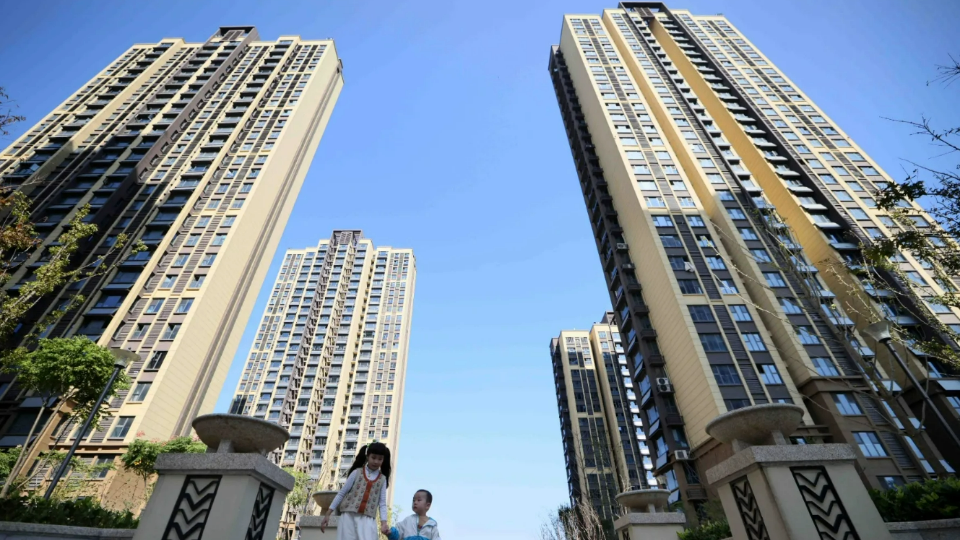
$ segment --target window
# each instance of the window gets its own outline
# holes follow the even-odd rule
[[[740,228],[739,231],[744,240],[759,240],[758,236],[755,233],[752,229],[748,228]]]
[[[902,476],[883,476],[878,478],[882,487],[888,490],[897,488],[901,486],[906,485]]]
[[[910,280],[915,284],[921,286],[928,286],[927,282],[925,281],[920,273],[916,271],[907,271],[905,273]]]
[[[694,279],[678,279],[678,285],[680,289],[683,294],[702,294],[702,289],[698,280]]]
[[[184,245],[188,247],[196,246],[200,239],[201,235],[199,234],[190,234],[187,239]]]
[[[175,314],[183,314],[188,313],[194,301],[194,298],[183,298],[180,302],[176,309]]]
[[[711,366],[713,372],[718,385],[723,386],[737,386],[741,385],[741,381],[735,366],[731,364],[725,364],[723,365],[715,365]]]
[[[718,190],[717,193],[721,201],[735,201],[735,198],[730,190]]]
[[[236,219],[236,216],[226,216],[221,224],[222,227],[229,227],[233,225]]]
[[[662,197],[654,196],[649,196],[645,198],[647,208],[648,207],[664,207],[666,206]]]
[[[726,294],[738,294],[738,289],[734,283],[732,279],[717,279],[718,283],[720,286],[721,293]]]
[[[201,287],[205,279],[206,275],[194,275],[191,280],[189,284],[189,288],[197,288]]]
[[[732,411],[741,408],[747,407],[752,405],[749,399],[725,399],[724,401],[728,411]]]
[[[739,220],[746,219],[746,215],[742,210],[734,208],[727,208],[728,212],[732,219]]]
[[[145,369],[153,371],[154,370],[158,370],[161,366],[167,354],[167,351],[154,351]]]
[[[126,417],[120,417],[117,423],[114,427],[110,435],[110,438],[123,438],[128,434],[129,430],[133,423],[134,417],[128,416]]]
[[[683,246],[677,236],[673,235],[660,235],[661,241],[664,247],[673,248],[682,248]]]
[[[142,339],[147,333],[149,331],[150,325],[149,323],[138,323],[131,334],[130,339]]]
[[[142,402],[146,397],[150,389],[152,382],[140,382],[136,384],[136,385],[130,395],[129,401],[134,402]]]
[[[678,200],[681,207],[686,208],[695,208],[696,206],[693,198],[689,197],[678,197]]]
[[[189,254],[178,254],[172,264],[172,267],[182,267],[188,262],[189,258]]]
[[[811,326],[797,326],[796,328],[799,339],[802,344],[807,345],[815,345],[820,343],[819,338],[815,333]]]
[[[767,350],[767,349],[759,333],[744,333],[742,336],[748,350],[758,352]]]
[[[668,259],[671,267],[675,270],[685,271],[688,270],[688,259],[684,256],[669,256]]]
[[[152,299],[143,313],[148,314],[154,314],[158,313],[161,309],[165,299],[159,298],[155,299]]]
[[[750,251],[754,258],[758,262],[766,262],[768,263],[772,261],[768,254],[764,249],[751,249]]]
[[[227,237],[227,233],[217,233],[214,238],[211,244],[213,246],[219,246],[224,244]]]
[[[168,324],[166,330],[160,339],[166,340],[170,340],[175,339],[181,327],[181,324]]]
[[[653,220],[656,227],[673,227],[673,222],[669,216],[659,215],[655,215],[657,216],[653,216]]]
[[[812,357],[811,359],[818,374],[826,377],[835,376],[839,376],[839,372],[829,357]]]
[[[711,269],[718,270],[726,270],[727,268],[722,258],[715,256],[710,256],[706,258],[708,265]]]
[[[706,334],[699,334],[700,340],[704,348],[705,352],[726,352],[727,350],[726,345],[720,333],[708,333]]]
[[[767,283],[771,287],[786,287],[786,284],[779,272],[764,272],[763,274]]]
[[[862,415],[863,412],[852,393],[833,393],[832,396],[834,402],[842,415]]]
[[[688,307],[691,317],[694,322],[713,322],[714,318],[710,307],[706,305],[690,305]]]
[[[877,436],[874,432],[853,432],[853,435],[861,451],[865,457],[886,457],[888,454],[880,442]]]
[[[177,276],[175,275],[166,275],[161,283],[160,288],[171,288],[174,284],[176,280]]]
[[[753,320],[746,306],[744,305],[730,305],[729,308],[731,312],[732,316],[735,321],[748,322]]]
[[[703,219],[698,216],[688,216],[687,218],[688,224],[692,227],[705,227],[705,223],[704,223]]]
[[[214,262],[216,258],[217,254],[206,254],[203,258],[200,264],[201,267],[207,267],[211,266]]]

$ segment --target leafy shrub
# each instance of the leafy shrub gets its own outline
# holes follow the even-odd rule
[[[952,477],[940,480],[928,480],[924,482],[915,482],[887,490],[871,490],[870,494],[883,520],[887,522],[912,521],[920,521],[955,518],[960,514],[960,479]]]
[[[697,527],[687,529],[681,532],[677,533],[679,540],[723,540],[731,537],[732,535],[728,522],[724,519],[713,521],[704,521]]]
[[[4,521],[103,528],[135,529],[139,522],[130,511],[118,512],[109,510],[100,506],[99,502],[91,498],[72,500],[47,500],[37,496],[24,496],[17,494],[0,499],[0,515]]]

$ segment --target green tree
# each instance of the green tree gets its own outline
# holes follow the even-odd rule
[[[297,470],[295,467],[289,466],[282,469],[294,477],[295,483],[293,488],[287,495],[285,501],[289,507],[302,511],[307,502],[310,495],[309,491],[312,483],[310,475],[303,471]]]
[[[952,278],[960,275],[960,246],[956,243],[960,236],[960,164],[932,167],[908,161],[913,168],[904,181],[883,186],[876,194],[877,207],[885,212],[896,224],[889,237],[874,240],[871,245],[863,247],[865,266],[858,272],[875,288],[888,291],[887,298],[901,310],[930,323],[939,334],[960,343],[960,334],[928,314],[924,304],[939,305],[960,308],[960,294]],[[942,295],[921,298],[913,291],[893,286],[890,277],[897,276],[902,283],[912,283],[896,262],[900,253],[909,252],[935,274],[936,280],[946,292]],[[912,128],[912,135],[927,139],[939,152],[937,159],[955,158],[960,151],[960,127],[936,128],[930,118],[923,117],[918,121],[896,120]],[[947,365],[960,369],[960,355],[947,341],[935,336],[914,334],[900,328],[898,340],[916,350],[921,351]],[[950,64],[937,66],[938,75],[934,80],[946,85],[960,77],[960,62],[952,58]],[[931,224],[919,220],[909,202],[922,202],[927,211],[939,223]]]
[[[70,338],[41,339],[36,349],[28,352],[21,347],[2,359],[1,370],[16,373],[18,383],[24,388],[30,390],[42,398],[42,404],[27,436],[26,443],[4,484],[0,497],[8,493],[12,480],[18,476],[31,453],[41,441],[40,436],[30,445],[31,440],[46,412],[55,401],[56,406],[47,418],[55,418],[66,404],[72,404],[71,417],[82,418],[92,412],[95,426],[104,410],[90,411],[114,371],[115,358],[107,348],[99,346],[82,335]],[[117,391],[129,387],[129,378],[122,372],[108,391],[108,398],[116,395]]]
[[[156,474],[155,464],[159,455],[167,453],[205,453],[208,447],[200,441],[184,436],[161,442],[136,439],[129,445],[127,451],[120,458],[122,469],[132,472],[143,479],[146,493],[149,497],[149,482],[152,476]]]

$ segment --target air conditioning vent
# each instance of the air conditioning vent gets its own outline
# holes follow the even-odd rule
[[[623,251],[628,250],[628,244],[626,243],[617,243],[616,245],[616,249],[619,250]]]
[[[690,459],[689,452],[686,450],[675,450],[674,453],[674,461],[689,461]]]

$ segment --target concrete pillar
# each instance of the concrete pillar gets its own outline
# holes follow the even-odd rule
[[[197,418],[192,424],[199,437],[208,447],[207,454],[163,454],[157,460],[156,467],[159,477],[153,493],[142,515],[133,540],[196,538],[207,540],[271,540],[276,538],[286,495],[293,488],[294,478],[266,458],[265,454],[281,446],[289,436],[285,430],[269,422],[236,415],[206,415]]]
[[[790,404],[767,404],[738,409],[717,417],[706,428],[707,433],[724,443],[732,444],[737,452],[730,458],[707,471],[707,479],[718,491],[734,540],[774,540],[840,539],[855,538],[877,540],[890,540],[891,536],[854,467],[855,455],[852,447],[843,444],[791,445],[785,439],[795,431],[802,421],[803,409]]]
[[[670,492],[662,489],[644,489],[625,492],[618,495],[616,500],[629,511],[614,522],[617,538],[625,540],[676,540],[678,533],[683,531],[686,518],[681,512],[665,512]]]

